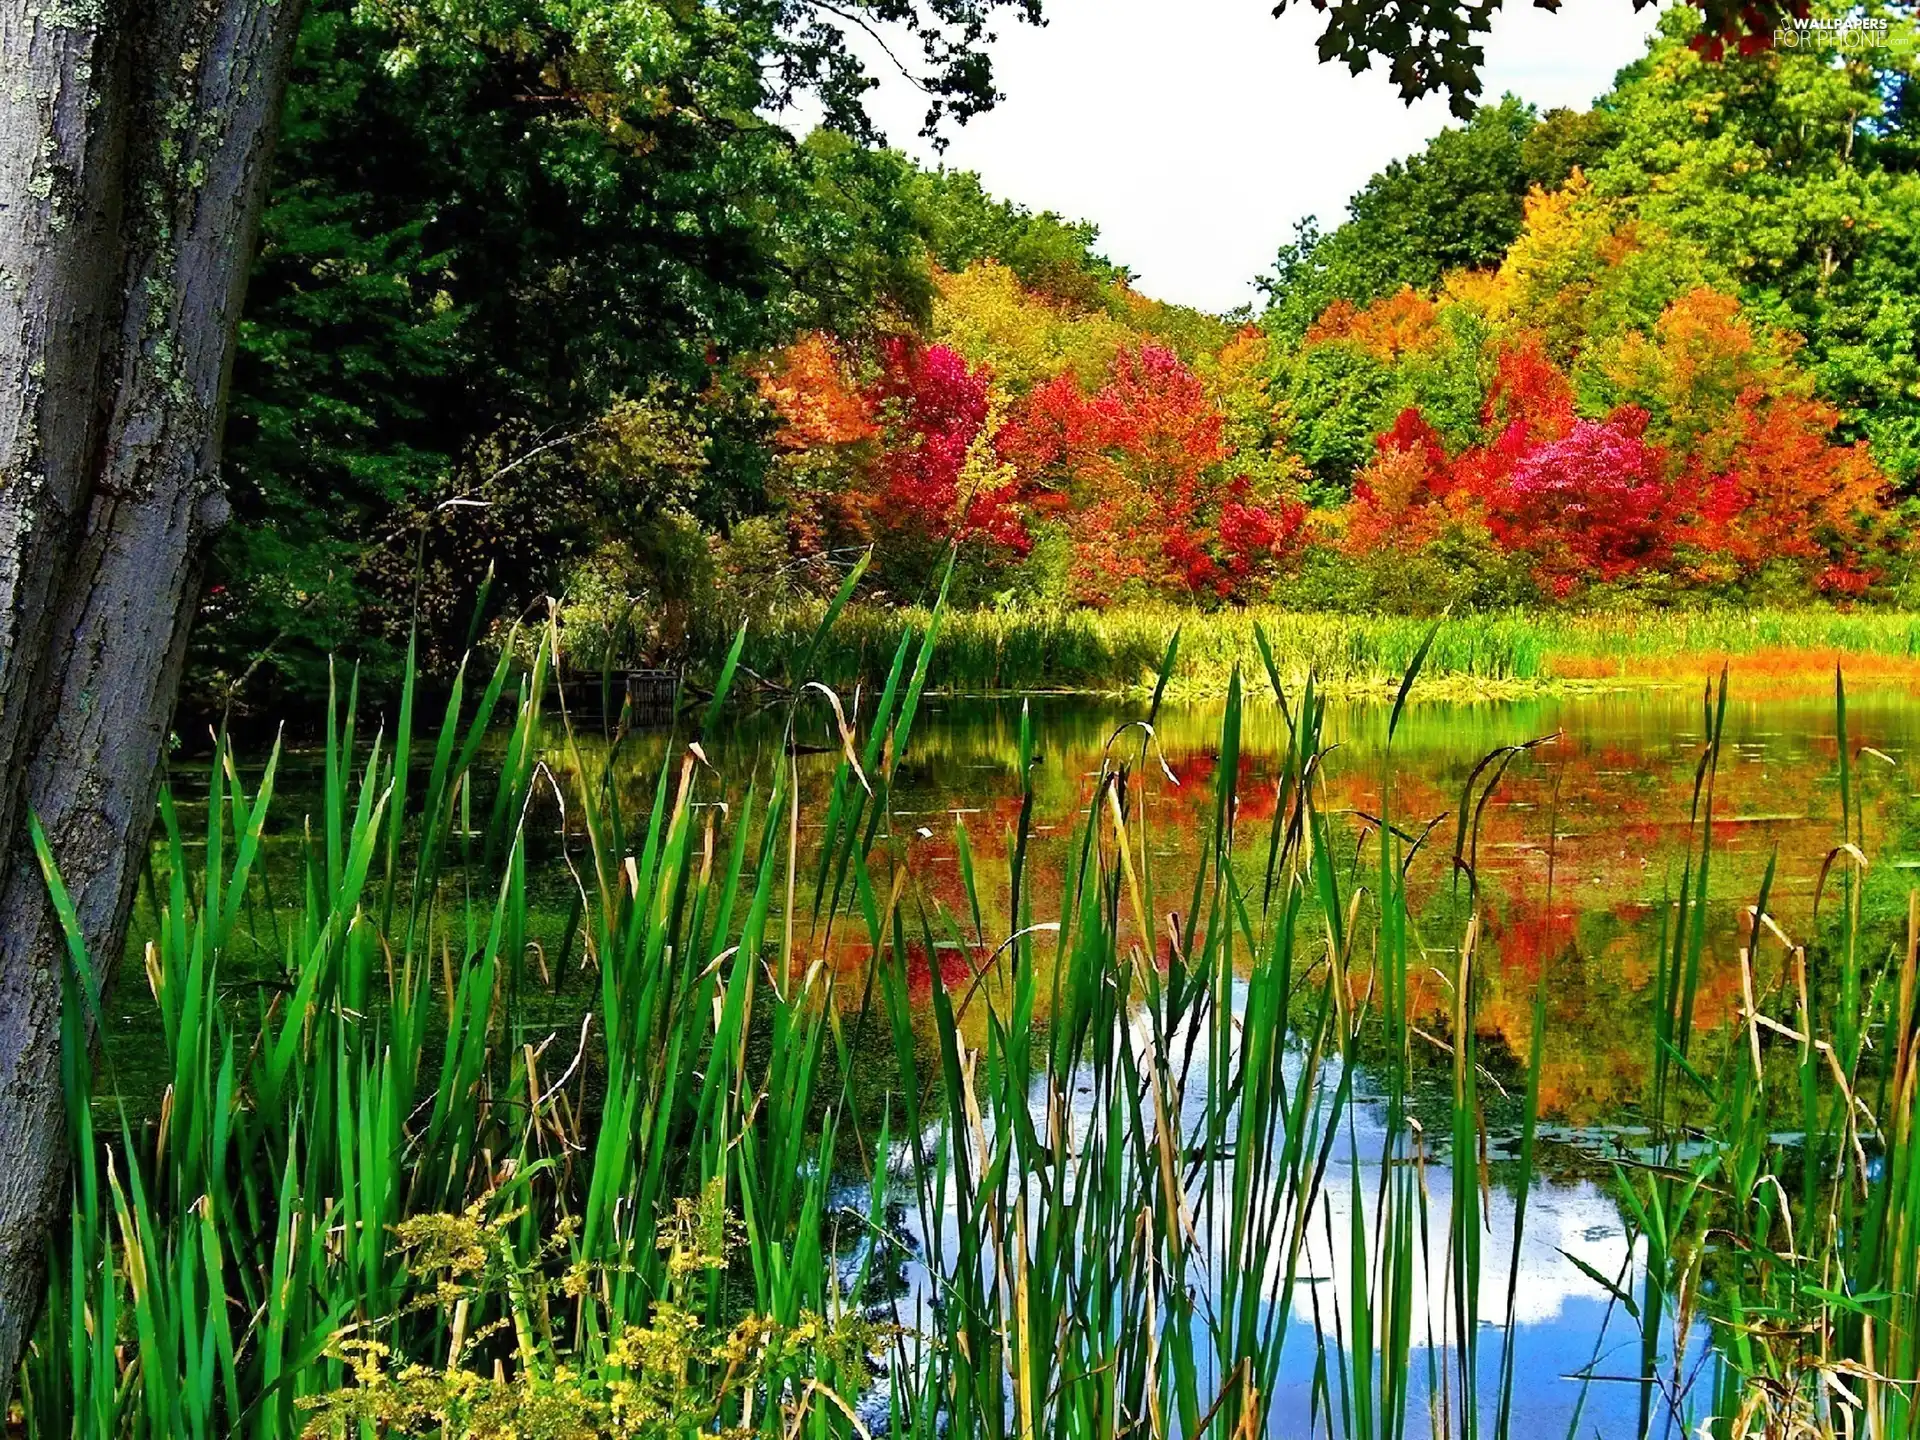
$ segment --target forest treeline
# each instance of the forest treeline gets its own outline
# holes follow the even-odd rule
[[[1920,477],[1920,115],[1911,27],[1872,47],[1801,46],[1707,60],[1678,12],[1591,111],[1540,113],[1509,96],[1372,178],[1334,229],[1305,225],[1280,252],[1259,309],[1223,318],[1148,299],[1087,226],[994,200],[971,174],[920,168],[851,121],[799,138],[767,114],[751,36],[695,25],[645,65],[612,63],[585,29],[423,29],[405,8],[322,0],[309,10],[235,372],[227,464],[237,519],[219,547],[195,643],[191,680],[202,703],[253,705],[320,686],[330,649],[392,665],[416,620],[429,665],[551,594],[569,600],[581,639],[630,662],[663,658],[747,614],[831,590],[870,546],[872,598],[924,599],[957,540],[956,600],[1005,606],[1109,605],[1143,599],[1428,613],[1444,607],[1908,600],[1908,505]]]

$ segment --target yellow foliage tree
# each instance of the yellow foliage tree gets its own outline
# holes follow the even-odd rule
[[[1800,345],[1799,337],[1755,325],[1735,296],[1703,287],[1687,292],[1667,307],[1651,330],[1630,330],[1601,346],[1594,362],[1607,383],[1607,403],[1636,405],[1647,411],[1662,442],[1683,449],[1714,470],[1728,463],[1742,427],[1730,424],[1739,398],[1746,393],[1810,398],[1812,379],[1790,362]]]
[[[994,261],[981,261],[961,272],[938,276],[930,340],[949,346],[974,366],[990,369],[997,383],[1019,395],[1067,370],[1089,386],[1098,386],[1119,350],[1135,336],[1125,324],[1106,312],[1078,312],[1025,289],[1013,271]]]
[[[1577,168],[1562,188],[1549,193],[1536,187],[1527,198],[1523,232],[1509,249],[1499,269],[1492,319],[1541,334],[1552,358],[1569,366],[1593,340],[1652,323],[1673,297],[1717,279],[1705,257],[1661,231],[1628,218],[1615,203],[1597,194]]]

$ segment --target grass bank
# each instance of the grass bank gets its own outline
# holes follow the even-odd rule
[[[1512,611],[1447,618],[1425,660],[1423,689],[1498,696],[1561,688],[1698,682],[1729,664],[1748,694],[1828,685],[1837,660],[1855,684],[1920,683],[1920,614],[1807,608],[1795,610],[1579,613]],[[1245,676],[1265,673],[1254,631],[1265,631],[1281,679],[1295,685],[1312,673],[1329,692],[1392,692],[1432,627],[1431,619],[1250,609],[1204,612],[1168,607],[1046,612],[967,610],[947,612],[927,683],[935,690],[975,693],[1062,690],[1114,693],[1148,692],[1175,628],[1182,638],[1173,694],[1222,696],[1236,668]],[[930,617],[926,610],[850,605],[814,656],[814,669],[830,685],[876,687],[885,681],[903,624],[923,631]],[[752,619],[742,661],[754,675],[788,683],[811,646],[823,609],[804,605]]]

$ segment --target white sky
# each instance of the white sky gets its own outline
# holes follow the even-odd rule
[[[1251,278],[1266,270],[1298,218],[1316,213],[1327,228],[1344,216],[1347,198],[1386,162],[1411,152],[1451,121],[1442,97],[1405,107],[1379,63],[1361,75],[1318,63],[1314,46],[1323,17],[1303,1],[1276,21],[1269,0],[1045,0],[1049,23],[1038,29],[1004,20],[994,52],[1001,105],[954,132],[945,163],[978,172],[991,194],[1100,225],[1104,253],[1135,271],[1141,289],[1157,297],[1221,311],[1255,298]],[[1487,38],[1483,96],[1492,100],[1510,89],[1540,108],[1585,106],[1609,87],[1615,71],[1640,55],[1657,17],[1653,6],[1636,14],[1630,0],[1567,0],[1558,15],[1508,0]],[[926,162],[936,158],[917,136],[925,99],[897,77],[873,96],[871,108],[891,142]]]

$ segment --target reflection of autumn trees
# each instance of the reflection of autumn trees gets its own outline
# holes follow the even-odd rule
[[[1355,886],[1371,884],[1373,819],[1384,814],[1411,835],[1444,814],[1408,871],[1418,941],[1432,961],[1408,985],[1420,1027],[1443,1040],[1452,1004],[1447,982],[1467,911],[1468,877],[1451,864],[1463,788],[1483,756],[1499,744],[1563,733],[1510,764],[1462,851],[1472,862],[1480,916],[1478,1024],[1485,1054],[1519,1074],[1528,1057],[1534,994],[1544,984],[1548,1011],[1541,1094],[1548,1115],[1577,1123],[1599,1119],[1641,1095],[1657,962],[1690,833],[1688,810],[1699,747],[1697,709],[1688,695],[1414,708],[1394,741],[1391,782],[1383,789],[1383,713],[1361,705],[1333,713],[1318,797]],[[995,993],[989,958],[1016,927],[1008,908],[1011,856],[1021,805],[1015,753],[1019,704],[944,702],[922,719],[913,762],[896,776],[892,830],[908,862],[906,972],[912,994],[925,996],[936,968],[950,990]],[[1034,921],[1056,921],[1104,754],[1128,767],[1129,821],[1157,935],[1144,950],[1165,964],[1169,914],[1184,914],[1216,800],[1218,711],[1169,707],[1150,738],[1105,704],[1035,701],[1040,750],[1027,870]],[[1811,939],[1813,883],[1838,831],[1834,734],[1823,704],[1772,703],[1735,711],[1719,769],[1708,946],[1695,1008],[1701,1033],[1710,1037],[1738,1018],[1740,936],[1769,854],[1779,851],[1772,909],[1788,932]],[[1236,873],[1249,888],[1261,885],[1286,730],[1277,709],[1249,709],[1237,775]],[[823,749],[793,757],[801,791],[802,880],[838,753],[824,718],[801,715],[802,732]],[[803,942],[852,980],[872,961],[864,921],[848,911],[828,927],[801,916]],[[1855,701],[1852,743],[1901,756],[1916,723],[1895,697]],[[776,756],[777,715],[723,737],[712,749],[723,775],[765,777]],[[1907,820],[1908,791],[1899,771],[1879,762],[1861,780],[1868,836],[1888,835]],[[613,768],[638,810],[651,802],[637,777],[654,775],[659,755],[636,753]],[[1034,940],[1041,1022],[1051,990],[1052,937]],[[1757,980],[1764,990],[1779,981],[1778,946],[1764,951]],[[986,1005],[976,1001],[961,1022],[983,1041]],[[1116,924],[1124,944],[1136,938],[1130,906],[1121,899]],[[969,896],[959,850],[963,823],[977,890]],[[869,858],[876,870],[890,864],[884,841]]]

